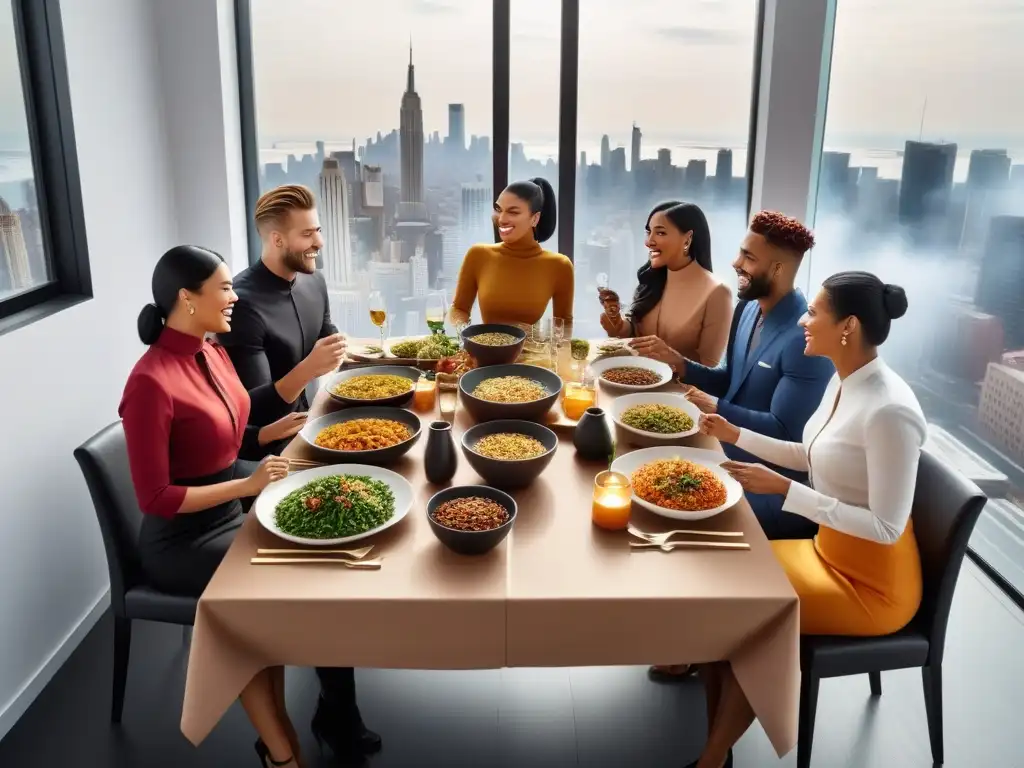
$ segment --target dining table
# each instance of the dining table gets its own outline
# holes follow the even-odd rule
[[[559,444],[549,466],[528,487],[511,492],[519,508],[512,530],[502,543],[482,556],[462,556],[446,549],[430,530],[425,510],[429,498],[440,489],[426,480],[423,464],[427,426],[440,417],[436,410],[420,414],[424,435],[404,457],[387,467],[407,478],[415,493],[412,509],[400,523],[352,546],[373,545],[380,570],[353,570],[334,564],[252,565],[257,548],[294,548],[271,533],[250,513],[199,601],[189,658],[181,724],[184,735],[196,745],[207,736],[257,671],[272,666],[434,669],[438,670],[730,662],[761,726],[780,757],[796,745],[799,690],[799,602],[746,500],[706,520],[681,524],[633,505],[631,521],[643,531],[658,532],[681,528],[740,533],[749,550],[682,549],[668,552],[631,549],[629,533],[595,527],[591,513],[594,479],[609,463],[581,459],[574,448],[571,430],[559,429]],[[297,436],[282,453],[291,459],[318,459],[315,449]],[[321,388],[310,407],[310,420],[341,407]],[[450,486],[484,483],[462,456]],[[455,443],[474,422],[460,403],[452,417]],[[699,433],[676,443],[721,452],[718,442]],[[616,427],[616,454],[634,450],[629,434]],[[607,411],[616,394],[601,386],[597,404]],[[680,390],[675,382],[662,390]]]

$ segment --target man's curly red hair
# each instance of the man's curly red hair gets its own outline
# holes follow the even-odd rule
[[[796,219],[778,212],[770,211],[761,211],[754,216],[749,227],[750,231],[761,235],[771,244],[777,247],[793,251],[801,255],[813,248],[815,241],[813,233],[804,225]]]

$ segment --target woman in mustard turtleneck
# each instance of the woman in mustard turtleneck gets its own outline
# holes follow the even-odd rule
[[[554,234],[556,227],[556,207],[554,190],[545,179],[537,178],[510,184],[499,196],[494,205],[493,219],[501,242],[475,245],[468,250],[461,267],[450,315],[451,321],[457,326],[468,323],[474,301],[478,299],[483,323],[506,323],[531,326],[540,321],[550,301],[554,318],[565,321],[567,338],[571,334],[574,281],[573,263],[564,255],[546,250],[540,245]]]

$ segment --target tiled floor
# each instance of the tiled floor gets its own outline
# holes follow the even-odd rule
[[[461,672],[364,670],[357,673],[365,720],[385,737],[384,751],[369,763],[374,768],[535,768],[581,766],[589,768],[682,766],[698,753],[705,729],[702,692],[697,682],[662,687],[648,682],[642,668],[525,669]],[[0,766],[7,768],[168,768],[187,765],[202,768],[257,768],[253,734],[239,707],[234,707],[200,749],[193,749],[178,731],[187,650],[178,629],[142,624],[136,628],[124,723],[119,729],[108,724],[111,624],[108,617],[98,625],[0,746]],[[1024,698],[1024,617],[969,562],[962,573],[951,620],[945,665],[947,766],[1024,768],[1024,737],[1019,730]],[[883,674],[883,698],[871,702],[865,677],[826,681],[822,684],[813,764],[821,768],[924,768],[931,765],[919,674],[914,670]],[[288,670],[290,712],[305,736],[315,697],[316,679],[308,670]],[[795,753],[778,762],[762,731],[755,726],[736,750],[736,766],[795,766]],[[311,766],[331,766],[330,758],[309,760]]]

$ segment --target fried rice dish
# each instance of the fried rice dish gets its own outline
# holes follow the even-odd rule
[[[727,491],[721,480],[709,469],[701,465],[682,459],[662,459],[643,465],[632,474],[633,489],[637,496],[647,502],[671,510],[694,512],[705,511],[723,505],[727,499]]]

